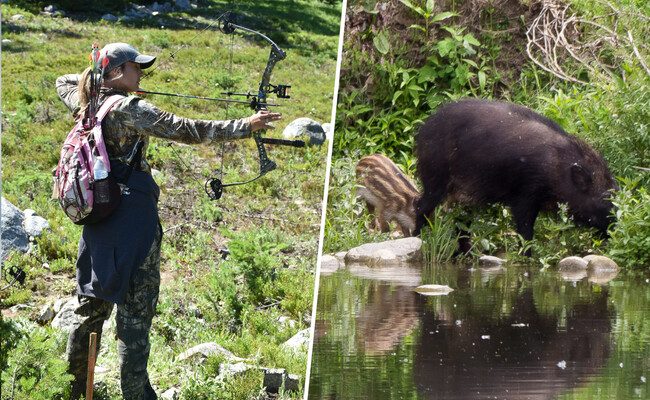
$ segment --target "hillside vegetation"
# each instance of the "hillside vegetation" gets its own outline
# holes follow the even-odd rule
[[[224,35],[211,22],[228,9],[239,15],[238,23],[268,35],[287,51],[287,59],[276,64],[271,83],[292,84],[290,100],[268,99],[281,104],[282,119],[268,136],[279,137],[285,126],[298,117],[309,117],[322,123],[330,122],[341,6],[313,0],[283,0],[270,2],[205,0],[188,11],[163,12],[136,19],[124,19],[121,9],[111,10],[120,20],[108,23],[92,12],[43,15],[35,2],[2,3],[2,64],[2,195],[21,209],[31,208],[49,221],[50,227],[27,254],[11,253],[5,255],[2,287],[18,267],[26,272],[25,282],[1,291],[1,334],[2,399],[67,399],[67,379],[64,359],[66,333],[34,323],[42,306],[75,295],[75,262],[81,229],[66,218],[51,196],[51,172],[57,162],[61,144],[73,124],[72,117],[55,93],[54,82],[60,74],[79,73],[87,66],[91,43],[129,42],[144,54],[158,55],[158,69],[141,84],[147,90],[219,97],[226,90],[255,93],[269,54],[268,44],[251,34]],[[278,163],[278,169],[249,184],[225,189],[220,201],[210,201],[203,188],[205,179],[218,171],[223,157],[225,183],[254,177],[259,169],[256,147],[251,139],[217,146],[184,146],[153,138],[147,155],[162,191],[159,206],[163,231],[161,294],[151,333],[150,379],[160,393],[172,387],[180,388],[180,399],[238,399],[267,397],[259,369],[217,382],[222,356],[209,356],[204,363],[177,360],[178,354],[200,343],[215,342],[256,366],[282,368],[301,377],[301,387],[306,369],[307,347],[295,352],[281,345],[310,324],[327,152],[327,146],[299,149],[269,146],[269,157]],[[238,118],[252,114],[248,107],[168,97],[149,97],[149,101],[163,109],[189,118],[214,119]],[[107,333],[97,363],[105,369],[95,399],[119,398],[119,372],[115,340]],[[301,398],[302,390],[278,394],[277,398]]]
[[[474,254],[505,254],[510,259],[518,259],[527,248],[532,247],[535,262],[541,266],[552,265],[564,256],[594,252],[612,256],[623,268],[647,270],[650,266],[650,91],[648,3],[644,1],[624,0],[614,3],[597,0],[460,0],[451,1],[396,0],[387,2],[367,1],[349,1],[348,6],[332,168],[325,237],[325,252],[345,250],[358,243],[386,239],[387,235],[367,232],[368,219],[361,203],[354,198],[354,166],[361,156],[378,152],[388,155],[411,176],[415,174],[414,138],[421,123],[443,103],[468,97],[504,100],[527,106],[557,122],[568,132],[581,138],[602,153],[622,188],[614,196],[618,223],[610,228],[611,238],[605,242],[586,229],[576,228],[565,211],[538,219],[533,243],[523,243],[513,230],[509,210],[497,206],[470,216]],[[462,212],[455,209],[451,214],[442,213],[436,229],[430,233],[433,241],[447,240],[454,224],[452,216]],[[453,251],[456,246],[439,246]]]

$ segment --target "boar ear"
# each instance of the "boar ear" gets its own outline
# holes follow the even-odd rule
[[[581,192],[586,192],[589,190],[592,185],[592,179],[590,173],[577,163],[573,163],[571,166],[571,177],[573,182]]]

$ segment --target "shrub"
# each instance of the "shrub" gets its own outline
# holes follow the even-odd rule
[[[637,189],[635,181],[624,181],[621,190],[617,192],[613,200],[616,207],[617,222],[610,230],[611,237],[607,249],[607,253],[625,268],[642,268],[646,269],[650,268],[650,194],[645,186]]]

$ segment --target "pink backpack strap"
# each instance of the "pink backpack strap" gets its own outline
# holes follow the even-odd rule
[[[119,95],[113,95],[106,99],[96,115],[97,120],[92,132],[96,145],[96,149],[103,160],[108,172],[110,172],[110,159],[106,149],[101,127],[103,119],[112,108],[120,101],[125,98],[125,96]]]
[[[126,97],[122,95],[112,95],[104,101],[97,114],[96,115],[97,120],[97,124],[101,124],[102,120],[107,114],[118,102]]]

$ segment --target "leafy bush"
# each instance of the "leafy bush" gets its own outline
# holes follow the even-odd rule
[[[613,201],[616,206],[617,223],[610,230],[611,238],[606,252],[625,268],[633,268],[646,269],[650,268],[650,194],[646,187],[637,187],[637,182],[624,181],[623,187],[615,196]]]
[[[67,336],[63,333],[50,328],[35,327],[31,323],[19,324],[10,321],[6,326],[3,322],[3,353],[6,345],[9,349],[15,347],[7,359],[7,366],[3,368],[2,381],[2,398],[17,400],[41,400],[64,399],[69,398],[72,375],[67,373],[67,361],[57,357],[52,357],[52,354],[60,354],[64,350]],[[11,334],[5,340],[5,333]]]

